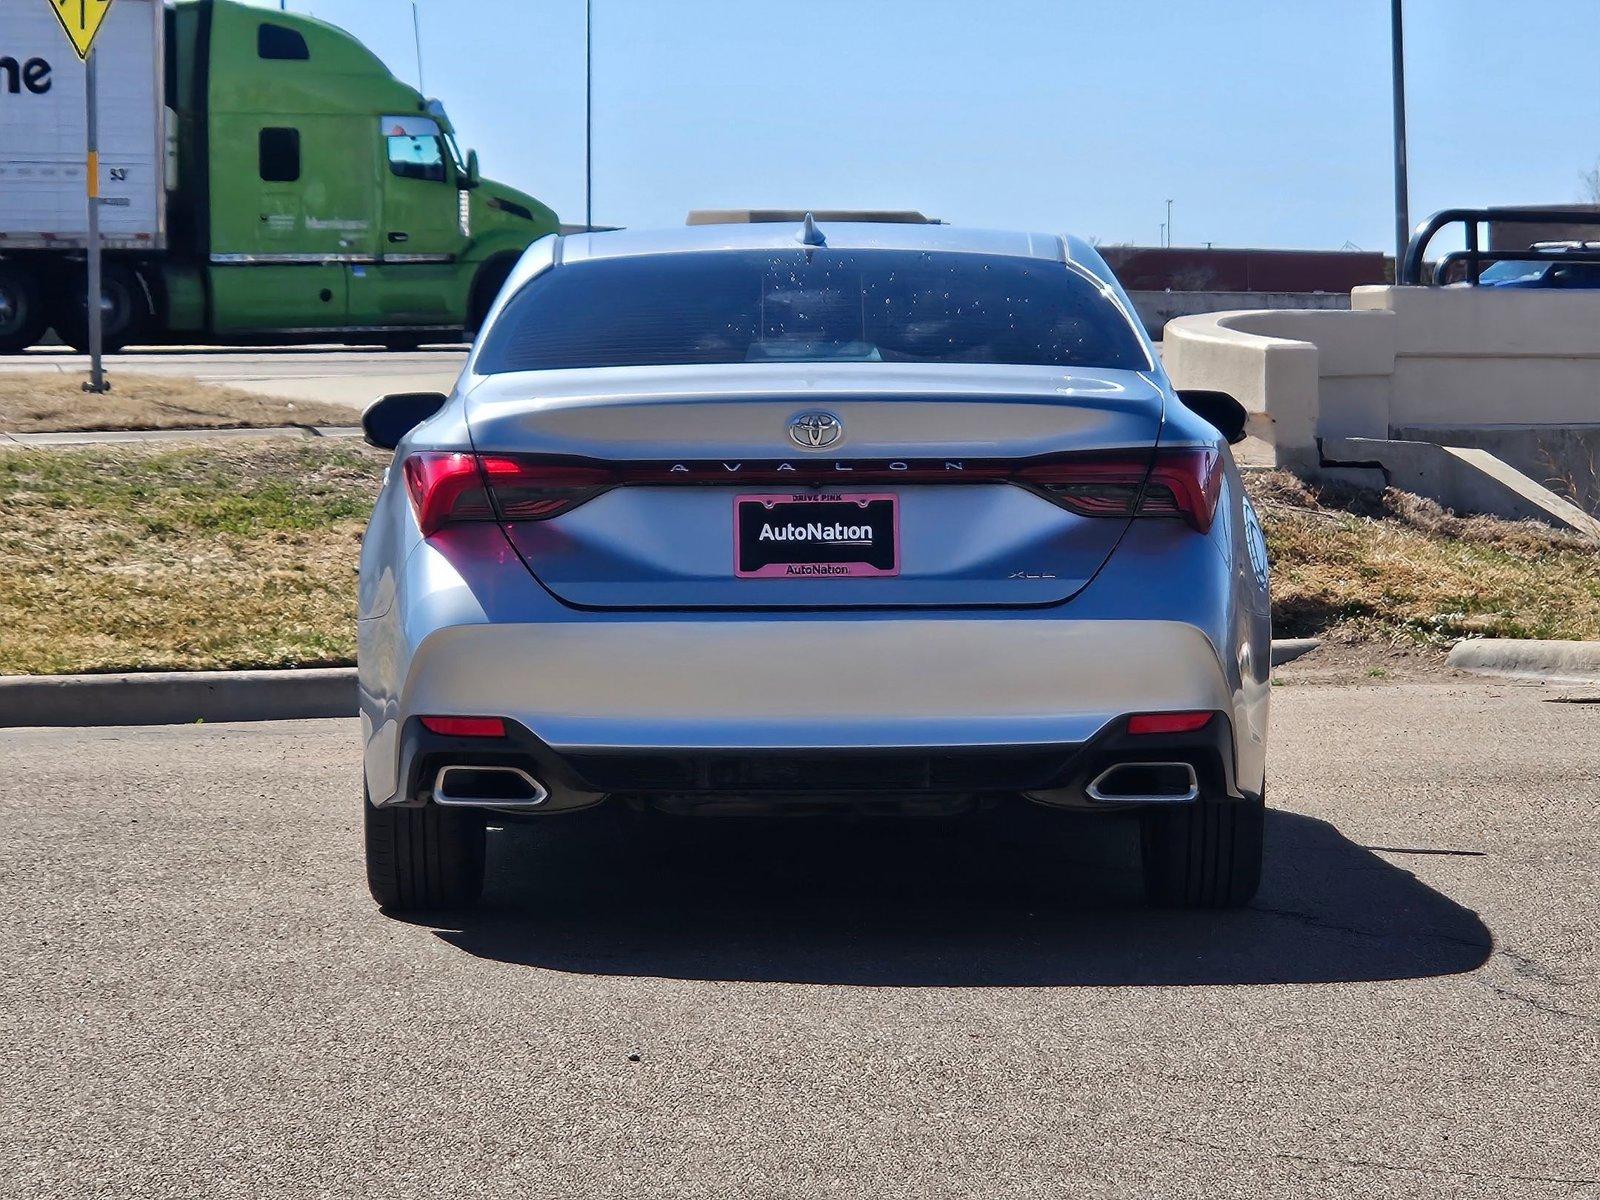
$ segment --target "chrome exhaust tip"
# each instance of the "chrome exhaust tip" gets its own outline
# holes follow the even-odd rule
[[[537,780],[520,768],[505,766],[451,765],[440,769],[434,781],[433,800],[440,805],[520,809],[537,807],[548,800],[550,792]]]
[[[1096,802],[1121,804],[1180,804],[1195,801],[1199,795],[1198,779],[1193,766],[1186,762],[1126,762],[1112,765],[1104,770],[1092,780],[1086,789],[1087,796]]]

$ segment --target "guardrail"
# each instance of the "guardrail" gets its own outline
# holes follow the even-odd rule
[[[1466,263],[1466,283],[1477,287],[1483,266],[1502,261],[1517,261],[1579,263],[1600,263],[1600,246],[1541,250],[1485,250],[1480,245],[1480,227],[1483,223],[1580,225],[1594,227],[1600,240],[1600,212],[1595,209],[1519,208],[1446,209],[1436,213],[1418,226],[1409,243],[1399,273],[1398,282],[1405,285],[1445,285],[1450,269],[1458,263]],[[1434,264],[1430,279],[1424,279],[1426,248],[1441,230],[1458,223],[1464,227],[1466,248],[1445,255]]]

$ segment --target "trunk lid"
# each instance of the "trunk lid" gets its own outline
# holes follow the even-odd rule
[[[547,520],[507,520],[507,534],[528,567],[551,592],[569,604],[600,608],[753,608],[1015,606],[1060,603],[1084,587],[1112,553],[1130,518],[1078,516],[1032,490],[998,478],[1016,462],[1054,455],[1115,451],[1153,452],[1162,416],[1162,393],[1144,374],[1130,371],[1011,366],[828,364],[605,369],[496,375],[476,382],[467,398],[467,418],[478,453],[551,456],[618,468],[627,481]],[[874,521],[898,525],[892,569],[840,577],[740,571],[752,547],[737,548],[742,519],[747,539],[801,537],[822,527],[850,534],[849,513],[870,511]],[[838,439],[822,447],[800,446],[790,435],[790,422],[805,413],[838,421]],[[740,516],[739,497],[758,497],[774,519],[749,507]],[[787,499],[829,497],[821,507],[790,507]],[[804,551],[778,546],[778,558]]]

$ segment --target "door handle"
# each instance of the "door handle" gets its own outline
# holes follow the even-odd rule
[[[409,241],[409,234],[405,232],[394,231],[387,233],[387,238],[390,243],[395,244],[403,243]]]

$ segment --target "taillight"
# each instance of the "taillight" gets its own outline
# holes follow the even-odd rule
[[[449,522],[494,520],[494,513],[483,480],[477,457],[469,453],[423,452],[409,455],[403,463],[404,476],[421,531],[426,538]]]
[[[670,486],[786,485],[801,488],[896,484],[947,484],[1010,483],[1027,488],[1082,517],[1179,517],[1203,534],[1211,528],[1220,493],[1223,466],[1218,451],[1206,448],[1175,448],[1151,451],[1073,453],[1028,460],[902,460],[818,462],[618,462],[542,458],[534,455],[419,452],[405,459],[404,474],[424,537],[453,521],[541,521],[565,513],[605,491],[621,485]]]
[[[1208,531],[1214,519],[1222,480],[1221,457],[1213,448],[1180,448],[1150,452],[1109,455],[1066,456],[1025,466],[1015,474],[1015,480],[1043,494],[1069,510],[1090,517],[1180,517],[1201,533]]]
[[[615,474],[602,467],[555,463],[509,455],[477,455],[455,452],[420,452],[407,457],[402,468],[423,536],[430,536],[449,522],[548,519],[574,507],[616,483]]]
[[[495,501],[504,520],[512,521],[549,519],[573,508],[619,482],[615,472],[602,466],[546,462],[531,458],[489,455],[480,457]]]

